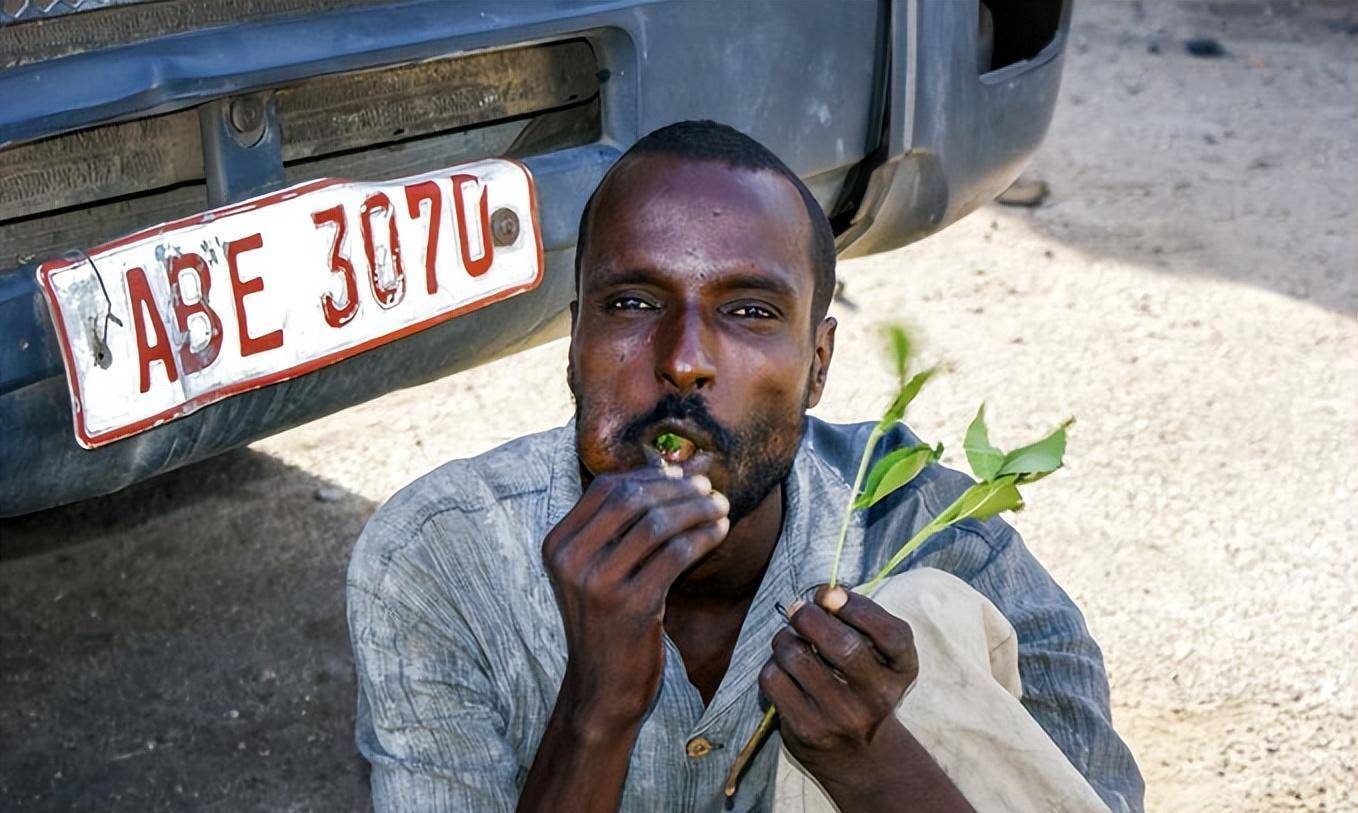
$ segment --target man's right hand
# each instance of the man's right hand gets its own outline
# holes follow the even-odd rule
[[[548,534],[542,547],[543,557],[562,616],[568,648],[568,663],[558,703],[567,698],[575,724],[601,730],[611,737],[640,723],[658,690],[663,667],[663,624],[667,592],[680,575],[723,541],[729,529],[729,502],[702,475],[686,478],[673,469],[654,468],[595,477],[578,503]]]

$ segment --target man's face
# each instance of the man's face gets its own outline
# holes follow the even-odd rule
[[[650,155],[629,160],[612,173],[596,199],[581,265],[578,299],[574,304],[569,379],[576,400],[577,448],[590,474],[637,468],[660,459],[653,445],[658,435],[669,431],[686,440],[672,457],[688,475],[705,474],[731,501],[733,522],[750,511],[787,475],[800,440],[804,410],[819,400],[833,348],[834,319],[812,326],[813,273],[809,256],[810,225],[797,188],[775,172],[735,169],[718,162]]]

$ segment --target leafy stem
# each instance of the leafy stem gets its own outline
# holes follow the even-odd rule
[[[836,546],[832,569],[828,584],[831,590],[837,585],[842,553],[853,512],[858,505],[858,497],[873,453],[877,444],[885,432],[882,423],[878,423],[869,434],[851,492],[854,497],[846,505]]]
[[[938,532],[968,519],[986,520],[1006,511],[1020,510],[1024,503],[1017,486],[1038,481],[1062,466],[1069,420],[1037,442],[1005,452],[990,443],[983,403],[965,433],[964,450],[976,482],[960,494],[949,506],[913,534],[871,579],[855,590],[871,597],[905,560]],[[832,589],[839,585],[841,558],[854,510],[869,508],[906,485],[929,466],[938,461],[943,451],[941,443],[933,448],[921,443],[891,450],[870,466],[879,441],[903,418],[906,408],[936,371],[931,368],[908,378],[910,343],[903,329],[891,326],[889,334],[898,382],[897,394],[867,438],[849,500],[844,510],[829,580]],[[725,790],[727,797],[734,796],[741,773],[775,723],[777,710],[771,704],[754,732],[738,754],[728,774]]]
[[[739,779],[744,767],[752,757],[759,745],[772,729],[776,716],[776,707],[771,704],[767,709],[761,721],[746,743],[738,754],[728,775],[724,791],[727,797],[733,797],[736,791]]]
[[[979,482],[967,489],[944,510],[913,535],[890,559],[873,578],[859,588],[864,595],[871,596],[904,560],[935,534],[962,521],[974,518],[980,520],[988,519],[1006,510],[1019,510],[1024,506],[1016,485],[1022,478],[1015,474],[998,476],[995,480]]]
[[[891,559],[874,577],[859,588],[858,592],[868,597],[874,594],[884,581],[899,564],[915,550],[936,533],[944,529],[948,524],[939,524],[936,518],[921,528]],[[953,506],[959,504],[955,501]]]

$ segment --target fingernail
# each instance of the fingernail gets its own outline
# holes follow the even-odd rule
[[[709,495],[712,501],[722,515],[729,514],[730,504],[729,499],[719,492],[714,491]]]
[[[841,587],[836,587],[831,590],[827,591],[821,600],[822,607],[831,612],[835,612],[843,607],[848,602],[848,595]]]
[[[789,620],[807,603],[802,599],[797,599],[787,608],[787,612],[786,614]]]
[[[662,464],[662,470],[666,477],[673,479],[679,479],[683,477],[683,472],[682,467],[666,463],[667,464]]]
[[[728,517],[723,516],[715,522],[723,536],[729,531],[730,525],[730,521]]]
[[[694,485],[703,493],[710,493],[712,489],[710,480],[705,475],[696,475],[691,478]]]

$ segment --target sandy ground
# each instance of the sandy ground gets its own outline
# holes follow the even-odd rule
[[[1067,470],[1034,488],[1016,526],[1085,610],[1111,669],[1116,722],[1141,762],[1153,811],[1353,811],[1358,802],[1355,748],[1355,562],[1358,558],[1358,252],[1356,248],[1358,13],[1351,3],[1080,3],[1057,121],[1030,174],[1051,184],[1051,199],[1033,211],[992,206],[916,247],[842,265],[839,346],[821,416],[835,421],[870,418],[890,381],[877,351],[876,324],[906,318],[924,342],[924,356],[954,366],[912,409],[915,430],[956,448],[976,403],[988,399],[994,436],[1004,445],[1032,437],[1066,415],[1077,415]],[[366,770],[351,746],[353,683],[340,594],[347,554],[366,517],[393,491],[435,465],[565,421],[572,412],[563,376],[566,345],[559,341],[498,363],[379,400],[105,499],[0,524],[0,808],[8,810],[366,810]],[[1187,56],[1184,39],[1216,36],[1228,54],[1213,60]]]

